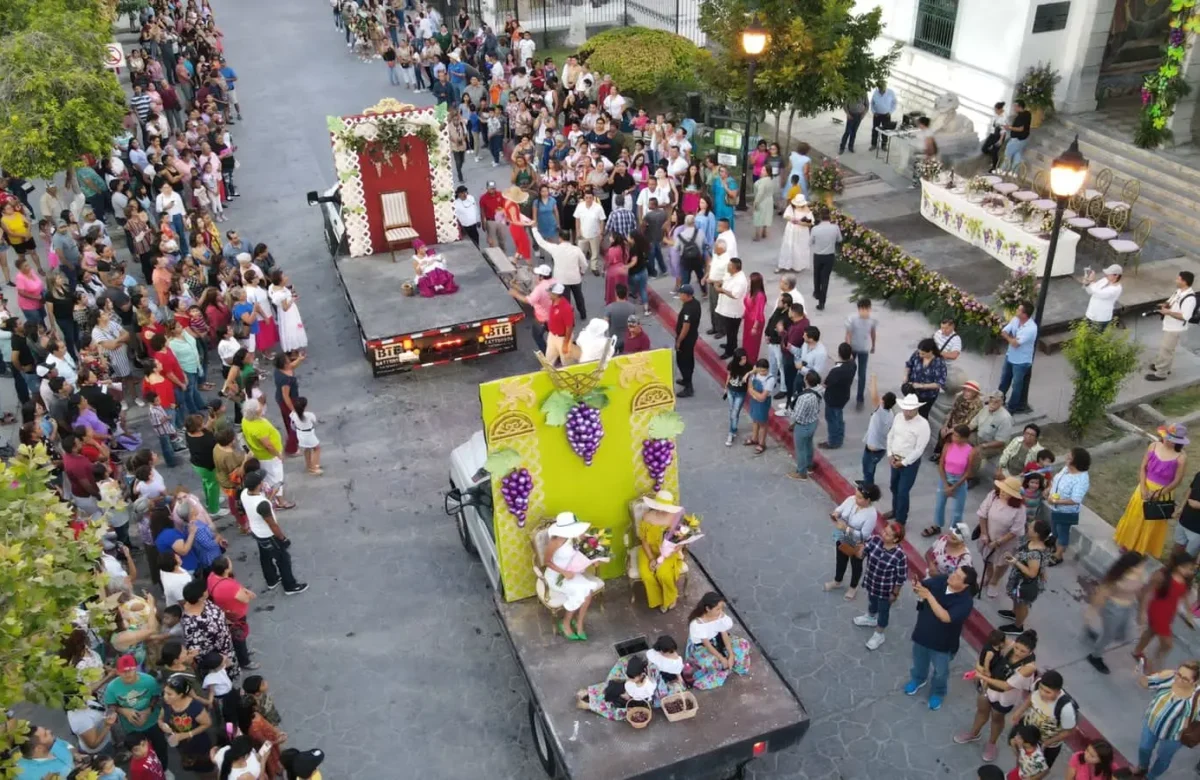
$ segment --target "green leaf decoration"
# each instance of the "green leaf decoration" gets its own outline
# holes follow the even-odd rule
[[[492,475],[498,478],[504,476],[521,464],[521,456],[514,449],[504,448],[491,453],[485,461],[484,468]]]
[[[661,412],[651,419],[648,430],[649,436],[655,439],[673,439],[680,435],[685,429],[685,425],[682,416],[675,411]]]
[[[540,410],[545,416],[546,424],[553,427],[561,427],[565,425],[568,412],[576,403],[574,396],[566,391],[559,390],[550,394],[543,403]]]
[[[438,103],[435,108],[435,116],[439,123],[444,123],[448,114],[448,105],[445,103]]]
[[[339,181],[343,183],[351,181],[359,177],[359,173],[355,171],[341,171],[338,176]]]
[[[598,410],[606,408],[609,403],[609,398],[603,387],[598,387],[588,393],[580,399],[588,405]]]
[[[327,116],[327,127],[330,133],[339,134],[346,130],[345,124],[341,118],[336,116]]]

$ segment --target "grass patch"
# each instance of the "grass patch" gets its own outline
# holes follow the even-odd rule
[[[1185,416],[1193,411],[1200,410],[1200,386],[1190,386],[1162,396],[1152,401],[1150,405],[1169,419],[1174,419]]]
[[[1065,455],[1072,447],[1079,446],[1086,448],[1094,447],[1102,443],[1115,440],[1125,434],[1105,419],[1095,423],[1087,429],[1082,437],[1073,436],[1065,423],[1053,423],[1042,425],[1039,440],[1042,446],[1051,450],[1059,461],[1063,461]]]

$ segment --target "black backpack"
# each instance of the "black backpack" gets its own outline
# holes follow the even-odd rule
[[[1194,306],[1192,314],[1186,321],[1190,324],[1200,324],[1200,301],[1196,300],[1196,293],[1189,293],[1180,300],[1181,312],[1183,303],[1188,298],[1192,298],[1194,302]]]
[[[679,238],[682,244],[680,255],[681,260],[686,263],[699,262],[702,256],[702,253],[697,241],[698,230],[693,227],[693,232],[690,240],[684,238],[681,231]]]

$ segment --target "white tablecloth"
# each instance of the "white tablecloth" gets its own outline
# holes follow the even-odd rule
[[[1006,221],[1003,216],[990,214],[979,204],[971,203],[964,194],[957,194],[947,188],[922,179],[921,215],[947,232],[972,245],[980,248],[1009,268],[1024,268],[1041,277],[1049,250],[1049,241],[1025,230],[1020,224]],[[1060,234],[1051,274],[1055,277],[1074,274],[1079,235],[1064,229]]]

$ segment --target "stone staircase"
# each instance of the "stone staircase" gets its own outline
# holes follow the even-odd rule
[[[934,101],[949,90],[903,73],[893,72],[887,78],[888,85],[896,93],[898,100],[898,111],[892,118],[898,122],[902,114],[918,110],[932,117]],[[959,93],[959,114],[970,119],[975,126],[978,135],[989,125],[993,110],[991,105],[986,105]],[[984,136],[980,135],[981,144]]]
[[[1160,152],[1142,149],[1106,130],[1105,122],[1089,122],[1089,114],[1053,117],[1033,131],[1031,142],[1024,155],[1031,171],[1048,169],[1052,160],[1063,152],[1078,134],[1080,150],[1089,161],[1093,175],[1108,167],[1114,174],[1108,197],[1119,198],[1127,180],[1138,180],[1141,184],[1141,191],[1127,229],[1131,230],[1141,218],[1148,217],[1153,221],[1151,236],[1179,250],[1180,255],[1200,256],[1200,178],[1200,170]]]

